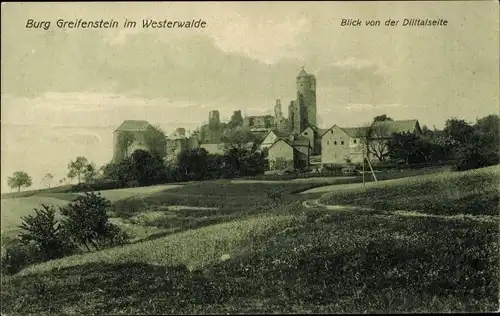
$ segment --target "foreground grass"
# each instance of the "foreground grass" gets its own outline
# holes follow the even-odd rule
[[[219,260],[222,255],[232,255],[243,247],[258,247],[264,238],[270,234],[291,225],[300,223],[301,218],[296,216],[264,216],[256,218],[251,218],[246,220],[214,225],[196,230],[192,230],[149,241],[81,255],[72,256],[47,262],[29,267],[20,272],[20,275],[60,269],[70,266],[92,263],[96,264],[138,262],[161,265],[184,264],[194,269],[205,266],[211,262]]]
[[[366,213],[352,210],[344,212],[311,212],[305,218],[279,217],[270,222],[261,219],[229,226],[218,225],[147,243],[115,249],[81,257],[58,260],[30,268],[17,276],[4,278],[2,288],[3,311],[9,314],[91,313],[96,312],[112,314],[221,313],[276,313],[314,312],[319,313],[414,312],[495,311],[498,303],[498,224],[494,222],[480,222],[463,219],[440,219],[421,217],[404,217],[385,212]],[[247,242],[253,239],[250,226],[255,229],[253,235],[263,236],[252,248],[235,244],[234,233],[242,229],[248,232],[235,239]],[[297,204],[289,210],[293,213],[306,212]],[[222,243],[217,249],[217,239]],[[228,260],[221,260],[226,253]]]

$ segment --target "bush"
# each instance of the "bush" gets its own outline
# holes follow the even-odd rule
[[[83,246],[90,252],[89,244],[98,250],[100,245],[105,246],[118,242],[124,242],[126,236],[115,226],[109,222],[108,217],[106,213],[106,209],[111,206],[111,202],[103,197],[98,193],[90,192],[78,197],[71,203],[67,206],[61,209],[61,214],[67,216],[63,221],[64,229],[74,244]]]
[[[7,246],[2,246],[1,263],[1,272],[8,275],[16,273],[28,265],[42,261],[42,259],[40,258],[38,249],[32,244],[25,245],[20,243],[15,244]]]
[[[24,230],[19,236],[22,244],[26,245],[33,244],[38,250],[42,259],[47,260],[53,259],[61,257],[70,252],[72,247],[67,241],[64,231],[56,220],[55,217],[55,210],[53,206],[50,207],[43,204],[41,209],[34,209],[36,214],[23,217],[23,222],[20,227]]]

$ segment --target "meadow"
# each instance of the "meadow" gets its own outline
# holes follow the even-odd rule
[[[447,312],[480,312],[497,310],[499,289],[499,261],[498,189],[500,169],[496,166],[459,173],[444,172],[363,184],[355,183],[329,186],[328,193],[313,188],[334,184],[329,182],[232,183],[228,180],[194,183],[144,195],[135,195],[116,201],[110,212],[113,219],[129,226],[157,229],[155,233],[135,236],[134,244],[63,258],[28,267],[15,275],[2,278],[2,312],[10,315],[33,314],[43,315],[67,313],[146,314],[193,313],[290,313]],[[346,206],[338,211],[330,211],[320,207],[306,208],[302,201],[317,199],[324,204]]]

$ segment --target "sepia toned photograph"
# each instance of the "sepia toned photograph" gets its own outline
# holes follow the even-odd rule
[[[340,314],[498,312],[500,302],[500,117],[499,6],[497,1],[389,2],[382,1],[280,2],[193,2],[22,2],[1,4],[1,315],[25,315]]]

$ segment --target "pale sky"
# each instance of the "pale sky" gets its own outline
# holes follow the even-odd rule
[[[112,132],[124,119],[143,119],[162,126],[168,134],[178,127],[192,129],[207,121],[209,110],[218,109],[222,119],[228,119],[234,110],[241,109],[245,115],[272,114],[275,98],[281,98],[284,109],[295,97],[295,78],[302,66],[317,77],[317,105],[319,126],[327,128],[335,124],[348,127],[363,124],[380,114],[386,114],[396,119],[417,119],[424,125],[442,127],[446,119],[454,116],[474,122],[476,118],[499,112],[499,7],[496,1],[476,2],[342,2],[163,3],[2,3],[2,76],[1,80],[2,158],[2,191],[5,191],[5,179],[14,171],[23,170],[32,175],[36,187],[45,173],[54,173],[57,179],[64,177],[69,160],[83,154],[101,166],[112,157]],[[113,19],[121,24],[119,28],[106,30],[74,29],[63,30],[56,27],[56,19],[75,20]],[[206,29],[142,29],[141,21],[148,18],[163,20],[206,20]],[[385,27],[384,22],[390,18],[398,21],[407,18],[447,19],[449,25],[438,27]],[[382,27],[340,27],[341,19],[380,19]],[[28,19],[51,22],[50,30],[25,28]],[[137,29],[123,29],[122,24],[125,19],[138,21]]]

